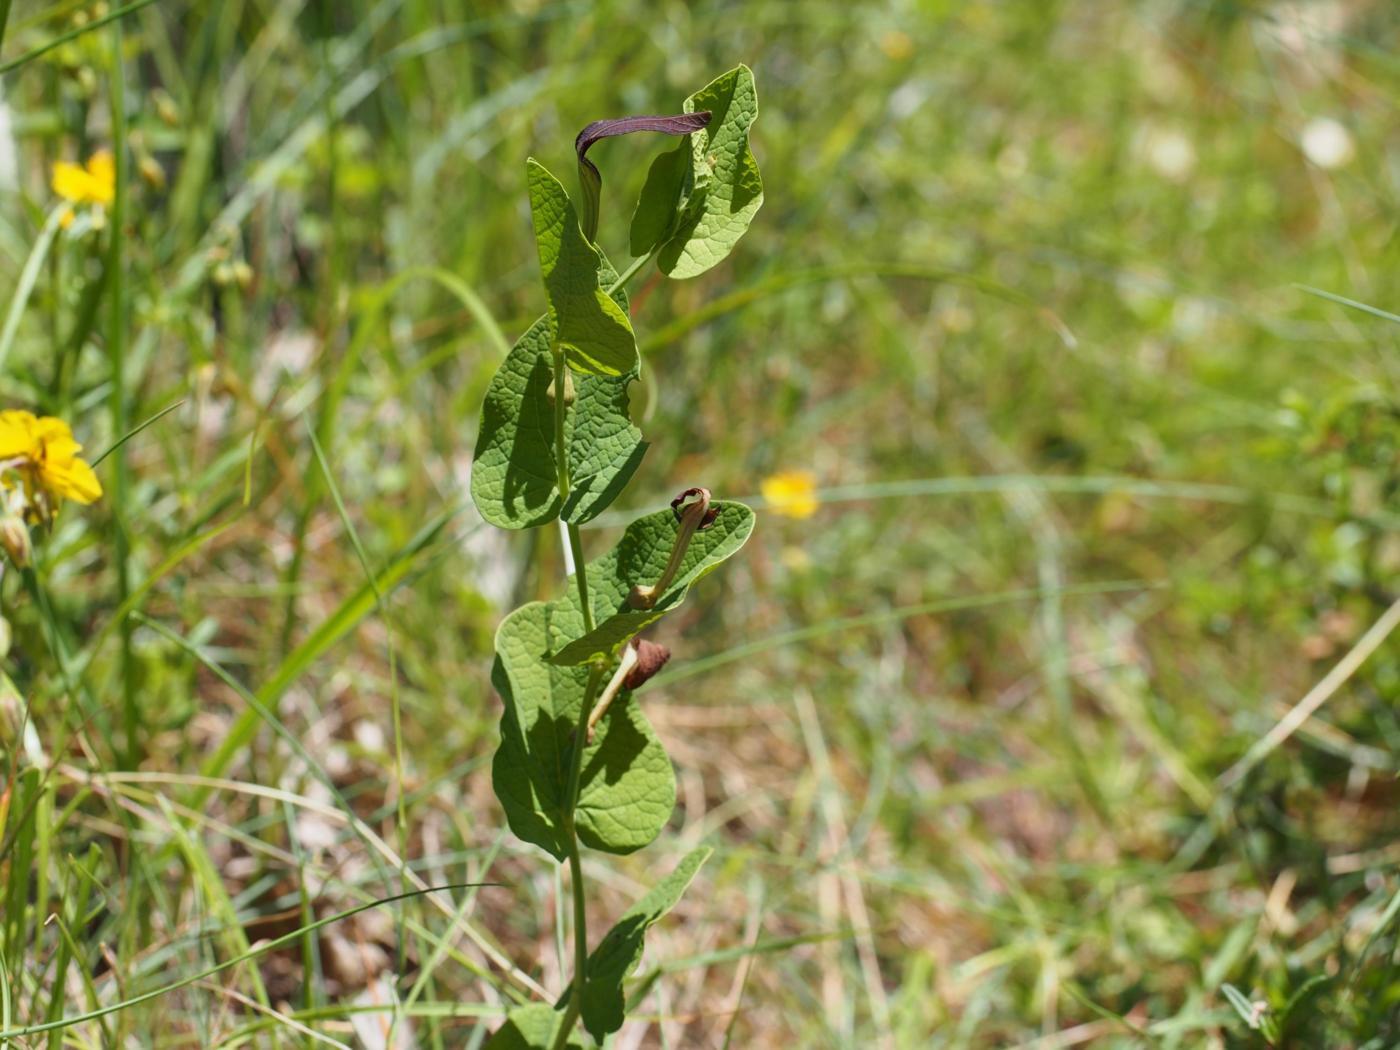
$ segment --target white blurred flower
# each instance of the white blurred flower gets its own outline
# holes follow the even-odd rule
[[[1353,159],[1355,152],[1354,140],[1346,127],[1336,120],[1326,117],[1317,117],[1309,121],[1303,129],[1300,144],[1307,159],[1318,167],[1328,170],[1343,167]]]
[[[11,188],[17,185],[17,177],[18,165],[17,152],[12,130],[12,121],[10,108],[0,99],[0,187]]]
[[[1179,129],[1159,128],[1148,132],[1144,146],[1145,155],[1148,163],[1158,175],[1172,181],[1181,181],[1190,176],[1196,167],[1197,154],[1191,139]]]

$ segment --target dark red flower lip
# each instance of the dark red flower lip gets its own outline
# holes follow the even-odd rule
[[[683,136],[702,129],[709,124],[712,116],[710,111],[667,116],[659,115],[642,115],[598,120],[586,125],[577,136],[575,142],[580,181],[583,192],[580,204],[580,218],[582,231],[591,243],[596,237],[602,180],[600,171],[586,155],[591,146],[602,139],[638,132],[654,132],[677,136]]]
[[[722,505],[718,503],[711,503],[711,494],[708,489],[701,487],[692,487],[685,490],[670,502],[670,506],[677,521],[681,520],[685,506],[696,501],[702,501],[707,505],[698,527],[699,530],[704,530],[713,525],[720,512]]]
[[[639,132],[655,132],[678,136],[689,134],[705,127],[709,124],[712,114],[708,111],[670,116],[646,115],[603,119],[590,123],[580,131],[575,140],[575,148],[579,161],[585,164],[597,174],[597,169],[585,156],[592,145],[601,139]]]

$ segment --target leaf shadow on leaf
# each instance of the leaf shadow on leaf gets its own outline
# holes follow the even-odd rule
[[[543,316],[535,321],[512,347],[491,381],[483,403],[470,486],[477,509],[490,523],[515,530],[545,524],[558,515],[557,482],[554,457],[552,407],[546,395],[552,380],[549,319]]]
[[[649,742],[627,715],[626,707],[633,702],[629,692],[618,697],[600,724],[596,745],[582,773],[581,784],[585,790],[601,773],[606,784],[616,784],[626,773]]]
[[[539,416],[540,406],[549,404],[548,389],[553,380],[553,370],[547,357],[539,354],[533,362],[520,403],[520,410],[515,419],[516,437],[515,448],[528,448],[531,439],[544,432],[544,422]],[[515,515],[515,501],[521,493],[539,489],[541,483],[552,487],[557,479],[539,474],[530,469],[526,457],[517,455],[508,460],[504,481],[503,503],[511,514]],[[494,423],[498,427],[506,424],[507,420],[483,418],[483,428]],[[549,462],[553,462],[552,449]]]
[[[554,404],[548,394],[554,378],[551,322],[548,315],[538,318],[516,342],[490,382],[483,405],[471,480],[472,497],[480,513],[492,524],[511,529],[538,527],[559,518],[580,525],[603,511],[618,496],[642,461],[647,446],[629,415],[629,384],[638,378],[636,369],[621,378],[574,374],[575,399],[566,416],[565,439],[573,485],[567,507],[561,506],[555,457]],[[603,258],[598,271],[600,284],[609,285],[617,280],[613,267]],[[620,310],[627,310],[627,297],[620,288],[612,296]]]
[[[750,148],[746,145],[743,150],[740,161],[733,172],[729,184],[731,188],[730,213],[737,213],[762,193],[762,183]],[[712,127],[719,127],[727,123],[729,112],[740,82],[736,76],[728,83],[726,95],[720,97],[722,105],[713,107]]]
[[[568,753],[559,749],[558,724],[560,719],[542,712],[527,734],[523,729],[511,684],[499,655],[493,664],[492,682],[503,701],[504,708],[500,724],[501,743],[493,763],[493,786],[505,809],[510,827],[519,837],[540,846],[560,860],[567,854],[561,836],[563,795],[566,778],[561,774],[547,777],[531,776],[530,768],[559,770],[568,760]],[[547,756],[553,756],[553,762],[541,760]]]
[[[634,214],[629,233],[629,248],[633,257],[641,257],[666,240],[674,233],[678,207],[682,201],[689,202],[694,189],[691,168],[693,152],[690,142],[686,140],[677,147],[656,157],[649,168]]]
[[[607,294],[598,274],[605,260],[582,231],[574,205],[557,179],[533,160],[529,164],[532,206],[544,280],[555,330],[552,334],[576,373],[622,376],[639,367],[634,333],[627,312]]]
[[[620,464],[609,464],[609,470],[615,473],[601,475],[607,478],[607,484],[601,489],[596,491],[590,487],[600,475],[578,481],[561,509],[560,516],[568,523],[583,524],[612,504],[624,490],[639,467],[649,447],[648,442],[638,442]]]
[[[567,782],[568,766],[571,757],[573,724],[570,720],[550,714],[541,713],[528,734],[530,754],[538,760],[539,756],[553,755],[553,785],[557,790],[558,798],[554,800],[556,809],[560,808]],[[557,812],[550,815],[562,819],[562,814]],[[548,767],[548,763],[541,762],[542,766]]]

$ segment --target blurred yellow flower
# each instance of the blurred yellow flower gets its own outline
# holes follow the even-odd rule
[[[115,198],[115,163],[111,152],[102,150],[93,154],[84,166],[70,162],[58,162],[53,165],[51,183],[53,191],[59,196],[75,205],[91,204],[100,210],[110,205]],[[60,218],[60,223],[66,230],[72,223],[75,216],[74,207],[68,207]]]
[[[102,489],[92,468],[78,456],[82,446],[75,441],[68,424],[54,417],[37,417],[26,410],[0,411],[0,471],[16,474],[23,483],[27,515],[33,518],[49,518],[63,498],[84,504],[92,503],[102,495]],[[3,485],[8,490],[14,486],[7,478]]]
[[[778,514],[798,519],[804,519],[813,515],[818,508],[819,502],[816,496],[816,484],[814,475],[808,471],[782,471],[763,479],[760,486],[762,495],[769,509]]]
[[[880,38],[879,45],[887,57],[894,61],[903,61],[911,56],[914,52],[914,43],[907,33],[897,30],[885,32]]]

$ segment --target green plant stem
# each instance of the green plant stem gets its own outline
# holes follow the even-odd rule
[[[624,271],[620,275],[607,290],[607,294],[611,295],[628,284],[632,278],[654,259],[659,249],[655,249],[648,254],[637,259]]]
[[[553,1050],[563,1050],[580,1013],[582,988],[586,977],[588,953],[585,896],[580,853],[575,824],[575,813],[581,785],[582,757],[586,743],[586,728],[601,677],[601,667],[595,666],[590,673],[580,711],[579,722],[575,729],[564,815],[564,828],[567,839],[574,915],[574,944],[575,966],[564,1017],[556,1033]],[[571,539],[577,536],[577,527],[569,526]],[[582,564],[578,563],[578,576],[582,577]]]
[[[572,559],[574,564],[580,605],[585,633],[591,633],[594,629],[594,619],[589,598],[583,551],[579,526],[566,522],[566,530]]]
[[[602,667],[595,665],[591,670],[574,732],[569,776],[565,793],[564,828],[567,844],[574,917],[574,974],[564,1015],[553,1044],[555,1050],[563,1050],[581,1011],[581,990],[586,977],[588,950],[585,895],[581,859],[575,824],[575,815],[581,784],[582,758],[586,745],[588,724],[602,675]],[[556,344],[553,349],[554,433],[557,482],[561,503],[567,502],[571,486],[565,432],[568,405],[566,397],[568,367],[562,349]],[[594,620],[589,597],[584,554],[578,525],[566,521],[565,525],[585,634],[594,631]],[[655,257],[653,252],[634,261],[607,290],[610,296],[623,287]]]
[[[581,858],[577,839],[570,819],[569,826],[569,859],[574,912],[575,940],[575,955],[574,978],[564,1018],[557,1031],[554,1043],[554,1050],[561,1050],[566,1046],[568,1038],[581,1012],[581,991],[587,968],[586,905],[583,889]]]
[[[588,953],[586,899],[575,817],[580,790],[583,753],[586,747],[587,729],[601,676],[601,667],[595,666],[590,673],[574,731],[569,776],[565,792],[564,829],[567,842],[574,917],[574,974],[565,1015],[556,1035],[554,1047],[559,1050],[565,1046],[581,1010],[581,990],[586,977]],[[573,559],[585,632],[593,631],[593,617],[589,601],[580,532],[576,524],[566,523],[566,530]]]
[[[565,434],[565,425],[567,409],[566,396],[566,384],[568,377],[567,366],[562,349],[556,343],[553,349],[553,383],[554,427],[556,474],[561,505],[567,501],[570,491],[570,479]]]
[[[110,401],[114,439],[120,440],[129,430],[125,388],[126,380],[127,323],[124,244],[130,164],[126,140],[126,126],[122,26],[119,20],[112,23],[111,119],[115,176],[114,196],[111,207],[108,270],[111,326],[108,341],[112,383]],[[135,768],[138,760],[138,736],[141,720],[136,698],[132,621],[127,617],[121,624],[121,664],[124,762],[127,768]],[[127,601],[130,591],[129,543],[126,518],[128,477],[124,448],[115,450],[112,501],[115,531],[115,553],[118,605]]]
[[[575,814],[580,788],[583,753],[586,745],[587,727],[601,675],[601,668],[595,666],[590,673],[574,732],[569,777],[565,793],[564,828],[567,843],[574,917],[574,974],[565,1014],[554,1040],[555,1050],[564,1048],[581,1011],[581,990],[586,976],[588,952],[586,905],[581,859],[575,824]],[[562,349],[556,345],[554,349],[554,409],[556,469],[561,502],[566,502],[571,489],[565,437],[567,365]],[[585,633],[593,632],[594,622],[588,591],[586,565],[579,528],[575,523],[564,522],[572,561]],[[642,259],[617,280],[612,291],[638,272],[647,259]]]

